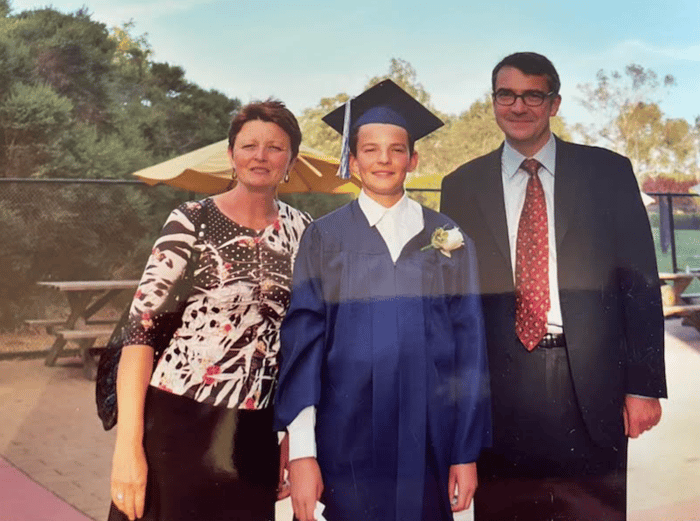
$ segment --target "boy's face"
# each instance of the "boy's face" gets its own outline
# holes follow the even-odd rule
[[[404,191],[404,183],[407,173],[415,169],[418,159],[417,153],[409,154],[408,135],[405,129],[396,125],[379,123],[364,124],[359,128],[357,144],[357,156],[350,155],[349,164],[351,171],[359,174],[365,192],[376,201],[387,207],[393,206],[402,196]]]

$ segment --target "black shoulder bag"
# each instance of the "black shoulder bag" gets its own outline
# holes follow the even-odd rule
[[[170,342],[175,332],[182,324],[183,313],[193,286],[194,271],[200,256],[206,227],[207,207],[203,204],[200,216],[199,231],[183,276],[176,282],[164,307],[173,310],[166,313],[158,313],[154,320],[154,327],[157,334],[154,340],[154,369],[163,352]],[[104,430],[110,430],[116,425],[118,412],[116,387],[119,362],[124,344],[126,329],[130,315],[131,301],[122,314],[110,338],[99,359],[96,380],[96,399],[97,413],[103,424]]]

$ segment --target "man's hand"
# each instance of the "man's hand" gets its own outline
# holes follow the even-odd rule
[[[459,464],[450,466],[448,490],[451,507],[453,512],[459,512],[464,510],[469,507],[477,486],[477,476],[476,463],[471,463],[467,464]]]
[[[660,401],[656,398],[650,398],[626,395],[623,411],[623,418],[625,430],[625,434],[631,438],[636,438],[644,432],[650,429],[659,423],[662,412]]]
[[[311,457],[306,457],[292,460],[289,464],[289,478],[291,486],[291,497],[294,514],[298,521],[313,521],[316,502],[320,499],[323,488],[322,478],[320,468],[315,458]]]

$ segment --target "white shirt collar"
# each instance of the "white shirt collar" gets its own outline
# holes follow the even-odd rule
[[[522,162],[526,157],[519,152],[505,140],[502,158],[502,169],[503,175],[507,178],[514,176],[519,169]],[[556,142],[554,138],[554,134],[550,132],[549,138],[545,145],[532,157],[539,161],[550,175],[554,175],[555,170]]]
[[[419,203],[410,198],[404,193],[401,199],[390,208],[385,207],[373,199],[362,190],[358,198],[359,205],[368,220],[370,226],[374,226],[378,224],[386,214],[391,215],[396,221],[414,222],[417,216],[422,226],[422,209]]]
[[[375,227],[386,244],[393,262],[396,262],[405,245],[414,237],[422,231],[424,227],[422,206],[404,193],[403,197],[391,208],[387,208],[376,202],[362,190],[358,199],[359,206],[369,222],[370,226]]]

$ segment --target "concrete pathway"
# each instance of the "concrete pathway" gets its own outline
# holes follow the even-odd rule
[[[0,521],[101,521],[106,519],[109,502],[109,478],[114,432],[105,432],[96,416],[94,402],[94,383],[84,379],[80,365],[67,359],[58,367],[46,368],[41,360],[13,360],[0,362]],[[667,369],[670,399],[664,402],[663,420],[657,428],[630,443],[629,498],[629,521],[700,521],[700,333],[675,321],[667,321]],[[278,504],[277,520],[291,520],[290,502],[286,500]],[[460,521],[472,520],[471,511],[456,517]]]

